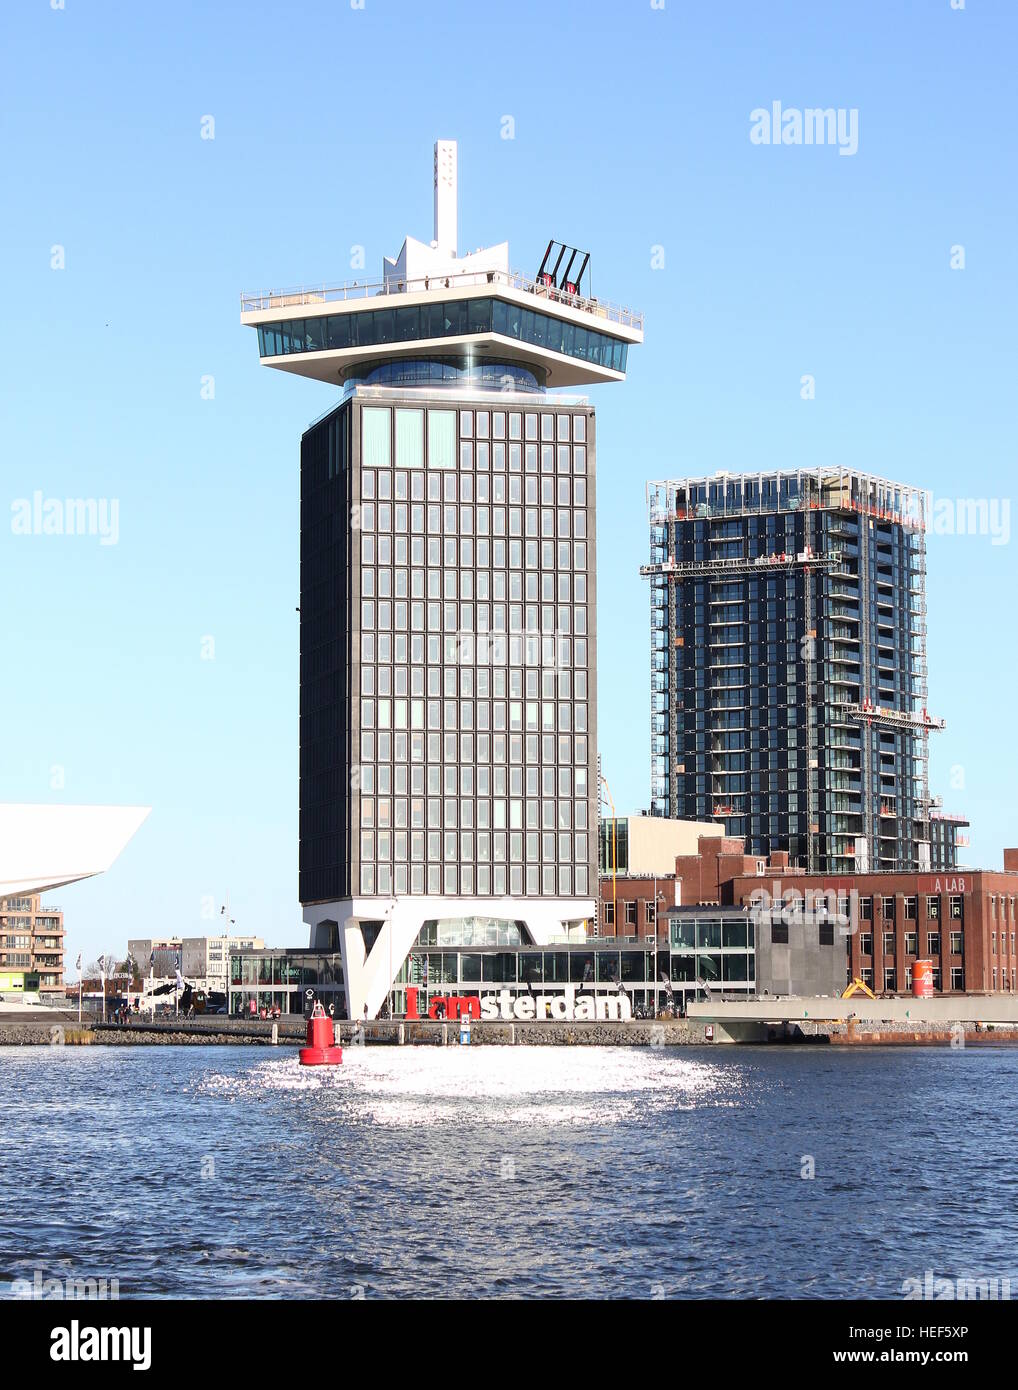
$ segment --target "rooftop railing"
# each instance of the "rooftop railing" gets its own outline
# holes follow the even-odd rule
[[[280,309],[290,309],[303,306],[395,295],[492,285],[501,285],[643,332],[643,314],[623,306],[574,293],[534,279],[517,271],[485,270],[445,275],[437,274],[403,280],[393,277],[384,281],[364,282],[355,281],[332,286],[322,285],[241,294],[241,313]]]

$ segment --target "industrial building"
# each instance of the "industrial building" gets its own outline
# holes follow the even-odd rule
[[[939,994],[981,994],[1014,993],[1018,987],[1018,951],[1016,947],[1018,887],[1018,851],[1005,850],[1005,870],[972,870],[844,875],[763,875],[755,878],[735,877],[728,882],[726,896],[730,903],[754,908],[763,899],[771,903],[821,901],[833,908],[844,943],[845,982],[858,978],[879,994],[910,993],[916,961],[931,961],[933,989]]]
[[[961,869],[951,872],[874,872],[862,874],[810,874],[781,850],[764,857],[748,854],[741,838],[702,834],[696,853],[676,856],[668,873],[666,863],[657,860],[653,877],[643,873],[602,877],[598,936],[642,943],[664,939],[677,910],[707,912],[710,906],[749,912],[757,930],[757,952],[770,937],[760,933],[776,919],[785,930],[783,945],[807,951],[787,975],[799,983],[782,989],[779,974],[769,980],[757,973],[757,989],[775,993],[800,991],[815,976],[827,994],[832,989],[831,956],[818,956],[812,948],[837,944],[840,989],[857,978],[879,994],[909,994],[917,961],[930,961],[936,994],[1014,993],[1018,987],[1018,849],[1005,849],[1003,870]]]

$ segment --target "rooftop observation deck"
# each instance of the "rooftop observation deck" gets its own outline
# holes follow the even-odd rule
[[[327,312],[322,306],[336,306],[381,296],[424,294],[436,294],[447,289],[458,291],[469,288],[503,286],[540,300],[562,306],[643,335],[643,313],[629,308],[595,298],[574,294],[514,270],[426,276],[408,281],[353,281],[335,285],[302,286],[298,288],[241,293],[242,322],[251,323],[260,321],[246,316],[300,307],[316,312]]]
[[[262,364],[341,385],[365,376],[379,364],[411,360],[457,360],[463,363],[506,363],[532,371],[542,386],[559,388],[625,379],[628,347],[643,342],[642,313],[512,271],[477,268],[466,272],[437,273],[402,281],[392,275],[381,281],[311,286],[241,295],[241,322],[257,330]]]

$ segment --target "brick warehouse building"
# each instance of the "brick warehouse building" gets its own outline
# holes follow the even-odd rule
[[[600,908],[597,935],[642,938],[654,938],[660,920],[660,934],[668,932],[664,915],[669,907],[684,905],[720,905],[732,902],[724,896],[725,885],[740,876],[754,876],[762,873],[790,875],[804,872],[788,866],[788,854],[782,851],[763,856],[747,855],[742,838],[718,835],[715,827],[705,827],[697,842],[699,852],[675,855],[673,872],[667,873],[662,860],[660,874],[626,872],[614,876],[603,868],[600,886]]]
[[[1014,992],[1018,984],[1018,954],[1016,950],[1018,870],[964,870],[950,873],[878,873],[854,875],[768,876],[764,888],[774,898],[790,886],[802,893],[834,890],[850,909],[849,894],[857,893],[858,921],[848,938],[847,981],[857,976],[878,993],[909,993],[914,962],[918,959],[932,959],[935,991],[946,993]],[[733,904],[749,904],[761,887],[761,878],[739,876],[726,883],[726,895]]]
[[[674,876],[617,878],[615,885],[615,923],[609,922],[607,908],[613,890],[610,879],[602,879],[599,935],[655,936],[655,915],[665,931],[663,910],[674,903],[745,906],[759,900],[761,890],[776,900],[787,891],[837,894],[847,912],[856,911],[855,929],[847,937],[845,983],[858,976],[878,993],[908,993],[915,959],[931,959],[937,992],[1014,992],[1018,987],[1018,849],[1004,850],[1004,870],[961,870],[948,873],[875,873],[851,875],[811,875],[787,864],[787,856],[779,852],[768,857],[746,855],[740,838],[704,838],[698,855],[677,857]],[[656,892],[658,899],[657,914],[651,910]]]

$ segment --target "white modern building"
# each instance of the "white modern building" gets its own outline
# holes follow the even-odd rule
[[[231,951],[264,950],[264,941],[261,937],[230,935],[221,936],[185,937],[182,943],[182,974],[184,979],[199,989],[226,994],[228,990]]]
[[[174,980],[178,971],[185,982],[198,990],[227,993],[231,953],[264,950],[263,938],[246,935],[211,935],[206,936],[172,936],[156,938],[130,938],[127,944],[128,952],[142,977],[159,981]]]
[[[64,923],[60,909],[40,906],[39,894],[107,871],[148,815],[150,808],[136,807],[19,804],[0,804],[0,994],[9,990],[26,1000],[38,992],[45,996],[62,995],[64,967]]]
[[[506,242],[461,255],[457,236],[455,142],[435,146],[435,227],[430,245],[409,237],[376,282],[244,295],[241,322],[256,328],[262,364],[336,384],[337,405],[307,430],[301,444],[300,894],[313,951],[341,951],[348,1014],[376,1016],[394,986],[410,985],[414,944],[540,944],[583,937],[596,911],[598,827],[596,662],[595,411],[573,388],[625,379],[628,348],[643,341],[641,315],[592,296],[588,254],[551,240],[533,277],[511,270]]]
[[[0,898],[22,893],[39,893],[97,875],[108,870],[149,814],[151,808],[138,807],[20,804],[0,804]]]

